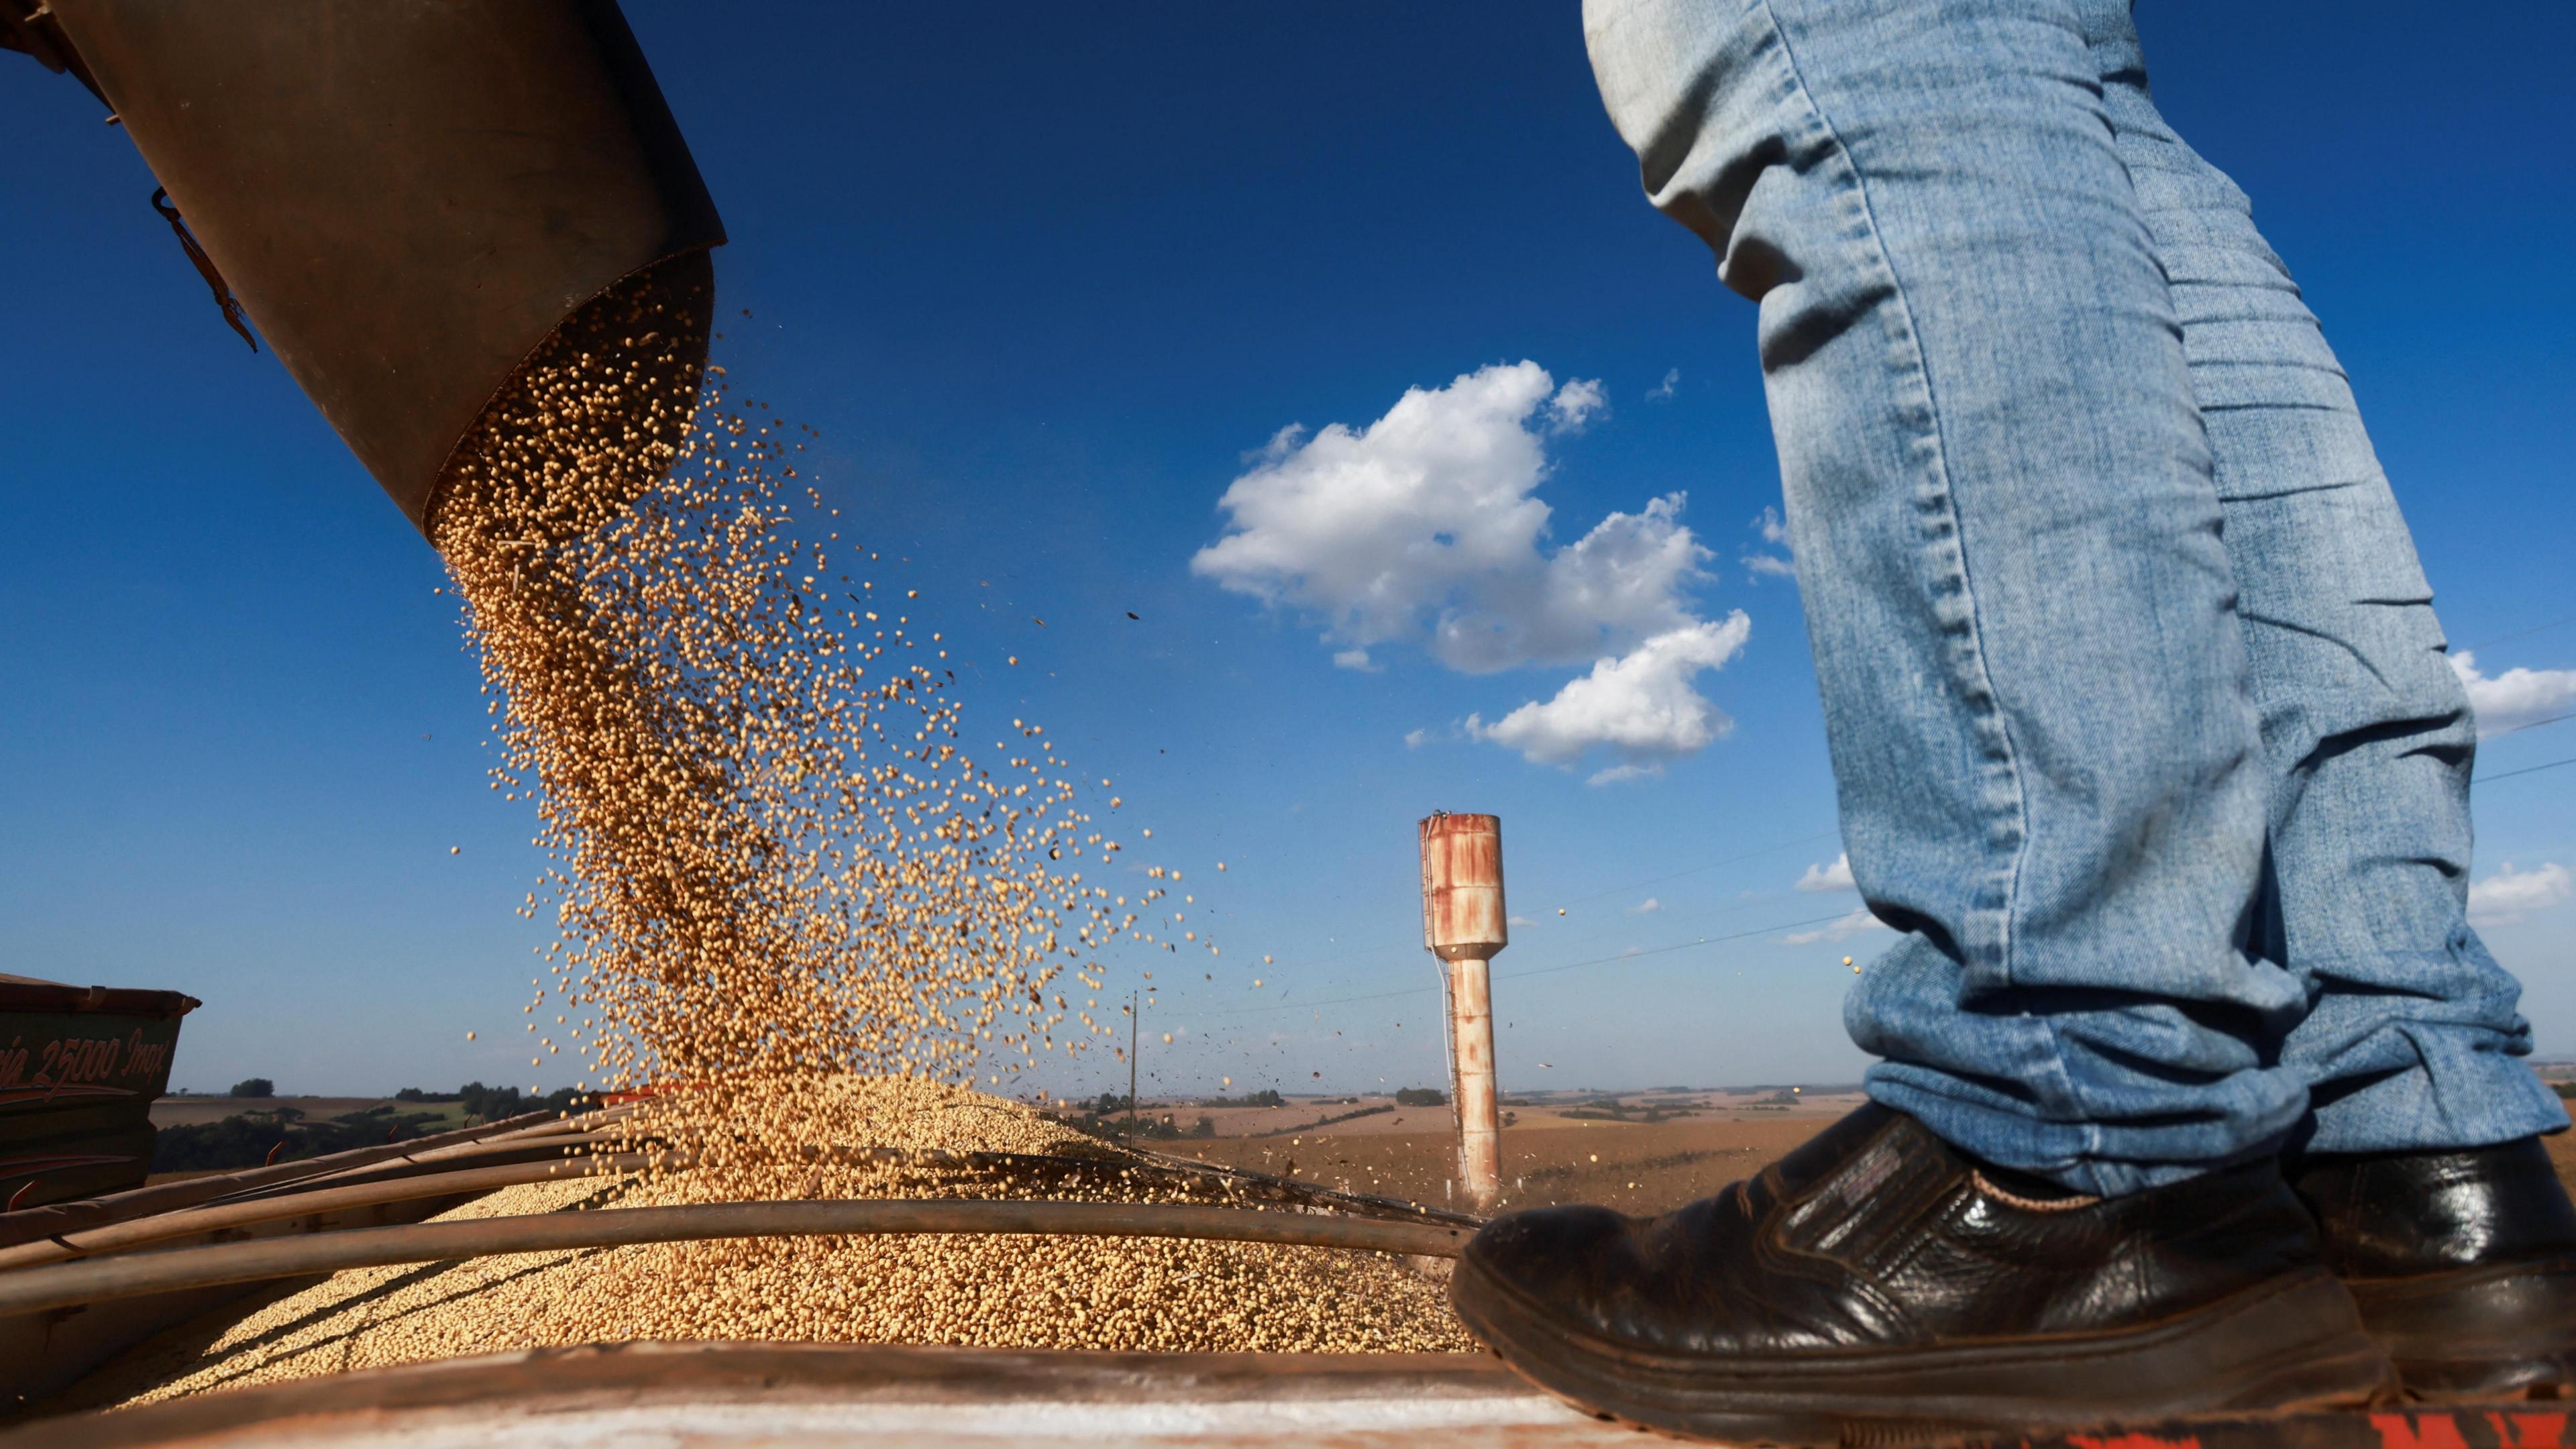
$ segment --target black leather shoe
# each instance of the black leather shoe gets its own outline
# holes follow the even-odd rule
[[[2322,1224],[2325,1261],[2352,1288],[2366,1328],[2393,1358],[2407,1390],[2431,1397],[2526,1395],[2556,1398],[2576,1387],[2576,1210],[2538,1137],[2463,1151],[2307,1157],[2293,1168],[2293,1183]]]
[[[1594,1206],[1525,1211],[1493,1221],[1471,1242],[1452,1278],[1451,1300],[1467,1326],[1526,1379],[1589,1412],[1669,1432],[1782,1445],[1891,1444],[2202,1413],[2361,1403],[2394,1386],[2387,1360],[2363,1331],[2348,1291],[2319,1263],[2315,1225],[2269,1159],[2110,1201],[2006,1191],[1910,1117],[1872,1104],[1844,1119],[1754,1179],[1660,1218],[1636,1219]]]

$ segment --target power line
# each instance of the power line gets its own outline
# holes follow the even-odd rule
[[[1671,879],[1679,879],[1733,864],[1794,846],[1804,846],[1812,841],[1822,841],[1837,834],[1840,830],[1817,830],[1813,835],[1800,835],[1793,841],[1781,841],[1754,851],[1745,851],[1739,856],[1728,856],[1722,861],[1710,861],[1704,866],[1692,866],[1686,871],[1674,871],[1667,877],[1656,877],[1626,884],[1616,884],[1608,890],[1596,890],[1590,895],[1578,895],[1572,900],[1557,900],[1558,909],[1570,905],[1580,905],[1588,900],[1598,900],[1606,895],[1616,895],[1653,884],[1663,884]]]
[[[1496,980],[1511,980],[1605,964],[1612,964],[1706,945],[1745,939],[1804,926],[1819,925],[1848,918],[1850,911],[1831,915],[1773,924],[1758,929],[1597,958],[1496,976]],[[1205,1013],[1214,1017],[1312,1009],[1324,1006],[1389,999],[1433,993],[1441,989],[1436,985],[1314,1001],[1234,1009]]]
[[[1658,926],[1702,920],[1715,916],[1768,907],[1780,902],[1784,893],[1773,891],[1702,908],[1688,907],[1666,908],[1659,904],[1654,914],[1659,917]],[[1553,944],[1564,949],[1638,929],[1634,916],[1647,913],[1633,906],[1618,918],[1601,918],[1609,922],[1602,928],[1563,938],[1549,938]],[[1546,917],[1533,923],[1541,929],[1551,924]]]
[[[2560,767],[2576,763],[2576,756],[2564,759],[2502,772],[2476,777],[2470,782],[2472,787],[2494,780],[2498,780]]]
[[[1628,960],[1685,949],[1695,946],[1744,939],[1807,925],[1817,925],[1847,919],[1853,912],[1838,912],[1831,915],[1772,925],[1754,930],[1715,937],[1709,937],[1650,950],[1637,951],[1576,963],[1507,974],[1497,979],[1507,980],[1554,973],[1589,966]]]
[[[1519,979],[1664,954],[1701,945],[1721,943],[1844,919],[1849,913],[1838,914],[1770,925],[1750,931],[1700,938],[1689,942],[1497,976],[1497,980]],[[1700,873],[1836,835],[1837,830],[1828,830],[1772,844],[1667,875],[1638,880],[1560,902],[1562,908]],[[1428,994],[1440,988],[1431,986],[1297,1003],[1233,1009],[1206,1014],[1218,1016],[1273,1013]],[[2475,777],[2471,786],[2575,764],[2576,756],[2561,760]],[[2576,622],[2576,615],[2468,646],[2477,649]],[[2575,711],[2502,730],[2485,738],[2494,738],[2576,718]],[[1364,948],[1322,961],[1288,963],[1295,966],[1317,966],[1374,952]]]
[[[2576,712],[2570,712],[2529,722],[2480,736],[2481,739],[2491,739],[2576,718]]]
[[[2460,652],[2472,652],[2498,643],[2509,642],[2576,622],[2576,616],[2570,616],[2503,635],[2494,637],[2472,644],[2458,647]]]
[[[1835,836],[1839,830],[1827,830],[1795,839],[1778,842],[1733,856],[1665,875],[1618,885],[1586,896],[1556,901],[1560,908],[1630,891],[1737,863],[1780,850]],[[1323,958],[1272,963],[1282,968],[1309,969],[1343,962],[1377,953],[1385,948],[1361,947]]]

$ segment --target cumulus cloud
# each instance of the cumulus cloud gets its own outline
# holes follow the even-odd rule
[[[1745,647],[1750,621],[1740,609],[1721,621],[1702,621],[1656,635],[1626,655],[1597,660],[1589,674],[1571,680],[1550,701],[1525,703],[1491,725],[1471,714],[1461,727],[1468,736],[1518,750],[1534,764],[1569,765],[1597,748],[1611,751],[1620,763],[1592,777],[1598,785],[1651,772],[1667,760],[1698,751],[1732,730],[1733,720],[1692,688],[1697,674],[1723,666]]]
[[[1284,428],[1252,455],[1218,501],[1226,532],[1192,557],[1192,573],[1273,607],[1318,617],[1335,666],[1370,673],[1382,667],[1384,646],[1417,645],[1446,667],[1473,675],[1534,666],[1590,665],[1549,699],[1531,699],[1492,723],[1472,714],[1450,734],[1513,748],[1535,763],[1569,767],[1598,750],[1612,756],[1588,778],[1596,785],[1645,777],[1725,736],[1733,724],[1692,682],[1742,650],[1750,624],[1740,611],[1719,622],[1701,618],[1690,596],[1713,555],[1682,521],[1685,495],[1675,492],[1608,515],[1571,542],[1556,542],[1550,506],[1536,495],[1550,473],[1553,441],[1607,415],[1608,393],[1597,379],[1558,381],[1534,361],[1488,366],[1434,388],[1412,387],[1375,423]],[[1435,736],[1417,729],[1405,741],[1417,747]]]
[[[1572,379],[1558,389],[1545,406],[1551,432],[1576,432],[1609,409],[1606,391],[1599,380]]]
[[[1551,508],[1533,494],[1550,473],[1546,435],[1581,426],[1606,405],[1599,383],[1576,380],[1559,387],[1544,367],[1529,361],[1487,367],[1434,389],[1414,388],[1367,428],[1282,429],[1219,499],[1229,531],[1193,556],[1191,572],[1270,605],[1310,612],[1327,622],[1327,640],[1345,651],[1401,642],[1420,643],[1448,667],[1477,674],[1526,665],[1581,663],[1693,621],[1685,598],[1709,553],[1680,521],[1682,494],[1655,499],[1636,513],[1613,513],[1574,543],[1549,549]]]
[[[1403,738],[1404,742],[1408,749],[1417,749],[1427,742],[1430,736],[1426,729],[1418,728],[1407,732]]]
[[[2507,861],[2488,879],[2471,883],[2467,916],[2472,924],[2482,928],[2515,924],[2576,897],[2576,873],[2560,863],[2546,863],[2531,871],[2518,871]]]
[[[1848,860],[1848,852],[1843,852],[1831,865],[1811,864],[1795,884],[1795,889],[1805,892],[1825,892],[1854,890],[1856,886]]]
[[[1789,547],[1785,521],[1777,508],[1767,506],[1752,524],[1764,544],[1776,549],[1776,553],[1753,548],[1739,557],[1755,582],[1766,576],[1796,579],[1794,559]]]
[[[1864,907],[1816,928],[1790,933],[1775,939],[1774,945],[1797,946],[1828,942],[1839,942],[1857,934],[1888,928]]]
[[[1669,369],[1657,386],[1649,390],[1646,395],[1649,400],[1660,401],[1668,400],[1675,395],[1679,377],[1678,367]]]
[[[1628,908],[1628,914],[1646,914],[1660,911],[1663,907],[1659,899],[1652,897],[1648,897],[1635,906]]]
[[[2501,734],[2576,711],[2576,670],[2535,670],[2516,666],[2491,679],[2476,667],[2473,653],[2465,651],[2450,656],[2451,666],[2467,691],[2481,738]]]

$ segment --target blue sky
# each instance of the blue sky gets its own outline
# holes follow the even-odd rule
[[[1716,285],[1700,244],[1650,211],[1593,94],[1571,5],[736,7],[716,26],[699,6],[628,7],[735,237],[717,260],[731,322],[718,354],[743,392],[822,429],[821,484],[961,647],[970,718],[1039,720],[1090,776],[1110,775],[1227,948],[1215,982],[1162,979],[1146,1020],[1154,1085],[1354,1089],[1434,1080],[1442,1064],[1415,900],[1412,822],[1434,807],[1502,814],[1517,937],[1496,968],[1507,1087],[1850,1080],[1862,1062],[1840,1035],[1841,957],[1873,936],[1782,944],[1857,905],[1796,883],[1840,850],[1795,585],[1745,566],[1778,493],[1745,305]],[[144,203],[154,182],[79,87],[0,55],[0,129],[19,138],[0,250],[11,276],[0,558],[0,971],[194,992],[177,1080],[202,1089],[260,1072],[296,1091],[530,1079],[505,1042],[534,972],[532,927],[512,913],[537,869],[526,812],[485,790],[482,705],[431,555],[269,358],[244,351]],[[2183,134],[2245,185],[2348,365],[2457,640],[2488,676],[2576,668],[2574,271],[2567,267],[2576,96],[2558,67],[2576,32],[2563,6],[2468,5],[2437,27],[2419,6],[2149,2],[2141,10],[2158,97]],[[1218,504],[1398,451],[1297,452],[1333,425],[1365,432],[1407,395],[1486,370],[1476,419],[1452,390],[1425,435],[1521,439],[1534,493],[1490,472],[1470,480],[1548,508],[1545,533],[1496,532],[1493,568],[1449,583],[1527,636],[1500,654],[1427,638],[1397,600],[1326,641],[1334,600],[1246,564],[1191,567],[1234,518]],[[1620,626],[1641,635],[1706,624],[1681,687],[1715,711],[1658,774],[1594,784],[1616,752],[1545,764],[1551,716],[1487,734],[1591,669],[1568,633],[1601,618],[1552,614],[1545,562],[1618,513],[1641,560],[1685,526],[1708,553],[1703,578],[1654,576]],[[2524,976],[2543,1054],[2576,1055],[2576,766],[2480,788],[2480,865],[2496,952]],[[2495,738],[2481,769],[2499,773],[2576,755],[2576,723]],[[1107,1085],[1106,1068],[1050,1079],[1066,1091]]]

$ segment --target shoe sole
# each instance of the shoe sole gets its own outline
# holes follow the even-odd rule
[[[2321,1269],[2296,1272],[2184,1315],[2114,1333],[2053,1335],[1949,1347],[1726,1358],[1645,1352],[1555,1328],[1514,1291],[1462,1260],[1451,1278],[1451,1302],[1466,1325],[1523,1379],[1586,1413],[1666,1433],[1738,1444],[1789,1446],[1897,1446],[2213,1414],[2267,1413],[2359,1405],[2394,1392],[2396,1380],[2387,1357],[2365,1332],[2346,1287]]]
[[[2406,1390],[2421,1397],[2441,1399],[2563,1397],[2576,1385],[2576,1260],[2562,1259],[2456,1270],[2411,1278],[2350,1281],[2364,1327],[2393,1360]]]

